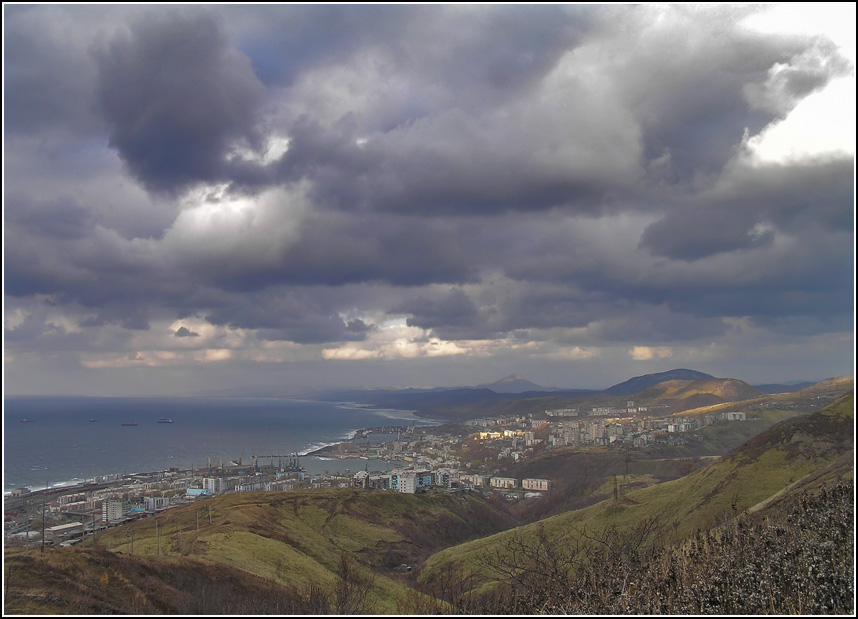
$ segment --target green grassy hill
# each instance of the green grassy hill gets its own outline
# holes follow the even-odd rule
[[[668,412],[677,412],[704,406],[748,400],[764,395],[759,391],[741,380],[731,379],[706,378],[693,380],[672,380],[659,383],[635,395],[636,400],[652,405],[662,405],[668,407]]]
[[[125,615],[156,614],[218,614],[310,613],[328,601],[310,591],[300,591],[222,564],[194,558],[128,556],[104,550],[57,548],[48,547],[44,553],[11,548],[5,552],[5,596],[4,615],[71,614],[78,615],[104,614]]]
[[[346,556],[358,581],[370,583],[365,607],[375,612],[395,612],[397,601],[405,598],[409,590],[402,573],[395,570],[401,563],[414,564],[438,549],[511,527],[516,522],[500,508],[477,496],[445,494],[413,495],[352,489],[326,489],[275,493],[261,492],[231,494],[164,512],[156,518],[149,518],[111,530],[97,537],[97,549],[111,551],[106,554],[78,548],[58,548],[39,556],[7,555],[7,569],[14,572],[13,584],[43,582],[45,577],[33,578],[34,569],[43,574],[68,570],[67,565],[105,563],[105,567],[74,568],[77,578],[56,576],[54,590],[40,601],[41,612],[79,612],[79,598],[100,589],[99,577],[114,570],[119,581],[130,581],[135,592],[142,587],[137,605],[151,610],[170,596],[156,586],[136,583],[137,566],[164,565],[177,572],[193,572],[196,565],[219,565],[228,574],[240,574],[270,585],[272,599],[282,599],[285,586],[299,600],[315,587],[331,597],[342,583],[342,558]],[[12,586],[7,595],[7,609],[27,606],[22,600],[33,592]],[[180,604],[188,588],[177,587],[173,605]],[[149,588],[155,597],[148,600]]]
[[[739,402],[726,402],[683,411],[675,414],[684,417],[731,411],[746,411],[749,419],[741,422],[722,421],[699,429],[683,445],[651,444],[645,449],[592,446],[564,447],[540,450],[522,461],[505,463],[500,470],[501,475],[519,478],[533,477],[551,479],[553,490],[539,501],[520,501],[509,506],[524,524],[585,507],[612,497],[615,481],[621,492],[627,492],[682,477],[711,463],[712,459],[724,455],[776,423],[794,417],[818,411],[826,404],[848,392],[852,385],[851,379],[833,379],[814,385],[812,389],[783,394],[763,395]],[[675,381],[671,383],[660,383],[658,392],[674,393],[694,382],[701,389],[707,381]],[[723,385],[730,380],[714,379],[714,386]]]
[[[473,582],[490,581],[498,577],[487,565],[487,559],[505,556],[515,551],[514,545],[534,544],[540,535],[551,538],[566,537],[578,544],[588,536],[613,527],[630,530],[646,522],[660,527],[662,539],[667,542],[683,540],[696,531],[708,529],[734,517],[804,482],[828,467],[830,478],[852,477],[852,469],[842,467],[854,446],[854,395],[850,393],[840,398],[819,412],[790,419],[774,425],[710,465],[685,477],[628,493],[586,508],[566,513],[483,539],[446,549],[433,556],[424,564],[419,578],[422,583],[431,584],[451,572],[461,573],[463,578],[476,577]]]

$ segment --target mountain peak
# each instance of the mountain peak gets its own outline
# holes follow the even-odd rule
[[[710,379],[715,377],[695,370],[681,368],[663,372],[635,377],[606,389],[604,393],[611,395],[630,395],[651,387],[659,383],[670,380],[687,380]]]
[[[499,393],[521,393],[529,391],[545,391],[552,390],[532,382],[517,374],[511,374],[492,383],[477,385],[481,388],[486,388]]]

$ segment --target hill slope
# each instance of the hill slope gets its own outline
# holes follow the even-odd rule
[[[730,402],[744,401],[762,396],[761,392],[743,381],[734,379],[705,378],[692,380],[671,380],[658,383],[636,394],[635,398],[648,403],[666,405],[669,412],[683,411],[695,408]]]
[[[507,554],[516,540],[535,540],[538,534],[553,536],[572,535],[580,543],[582,532],[601,531],[614,525],[622,530],[629,530],[648,522],[665,528],[665,540],[679,541],[699,529],[706,529],[758,505],[835,462],[844,462],[843,456],[853,450],[854,393],[840,398],[819,412],[786,420],[774,425],[712,464],[683,478],[642,489],[583,509],[563,514],[481,540],[446,549],[430,558],[424,565],[419,579],[426,584],[434,582],[445,573],[461,569],[465,575],[475,575],[482,579],[496,578],[486,566],[487,557]],[[852,472],[839,469],[836,475],[847,475]]]
[[[614,396],[635,394],[655,385],[662,382],[676,380],[686,381],[687,380],[708,379],[715,378],[710,375],[698,371],[686,369],[676,369],[668,371],[634,377],[623,382],[610,387],[604,391],[605,394]]]
[[[56,548],[47,548],[44,554],[16,549],[6,551],[6,589],[4,615],[65,614],[87,615],[94,614],[135,615],[145,614],[194,615],[246,614],[307,614],[326,610],[327,601],[324,597],[279,584],[228,566],[200,559],[129,556],[103,550]]]
[[[41,612],[72,612],[90,587],[98,589],[101,574],[135,574],[158,565],[184,583],[197,564],[217,564],[229,578],[255,578],[273,585],[269,593],[278,599],[284,598],[283,587],[292,588],[299,602],[315,589],[331,599],[342,582],[342,556],[349,556],[356,579],[367,583],[368,608],[376,612],[393,612],[397,601],[410,591],[395,568],[404,563],[412,564],[443,547],[506,529],[515,524],[512,518],[479,496],[446,494],[414,495],[353,489],[326,489],[284,492],[254,492],[230,494],[179,508],[105,532],[97,538],[98,547],[114,551],[108,555],[78,556],[91,551],[73,547],[51,549],[51,561],[16,560],[13,569],[19,582],[57,582],[56,590],[42,601]],[[139,607],[150,612],[166,594],[158,584],[143,585],[129,575],[135,587],[154,591],[151,600],[143,589]],[[59,573],[79,563],[80,582]],[[178,586],[173,606],[180,605],[187,587]],[[106,603],[91,612],[121,612]],[[19,594],[23,599],[33,592],[24,588]],[[82,568],[94,562],[103,568]],[[202,578],[200,586],[210,581]]]

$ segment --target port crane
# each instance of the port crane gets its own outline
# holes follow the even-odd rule
[[[254,454],[252,457],[254,461],[254,468],[258,469],[258,460],[261,458],[267,458],[271,459],[271,466],[273,466],[273,459],[278,459],[278,468],[283,470],[283,459],[287,458],[288,468],[298,468],[298,453],[286,454],[277,454],[269,455],[264,455]]]

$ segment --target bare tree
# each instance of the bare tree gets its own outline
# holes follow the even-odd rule
[[[360,570],[355,562],[344,552],[340,554],[339,579],[334,589],[333,606],[336,614],[364,614],[368,609],[369,594],[374,582],[375,577]]]

